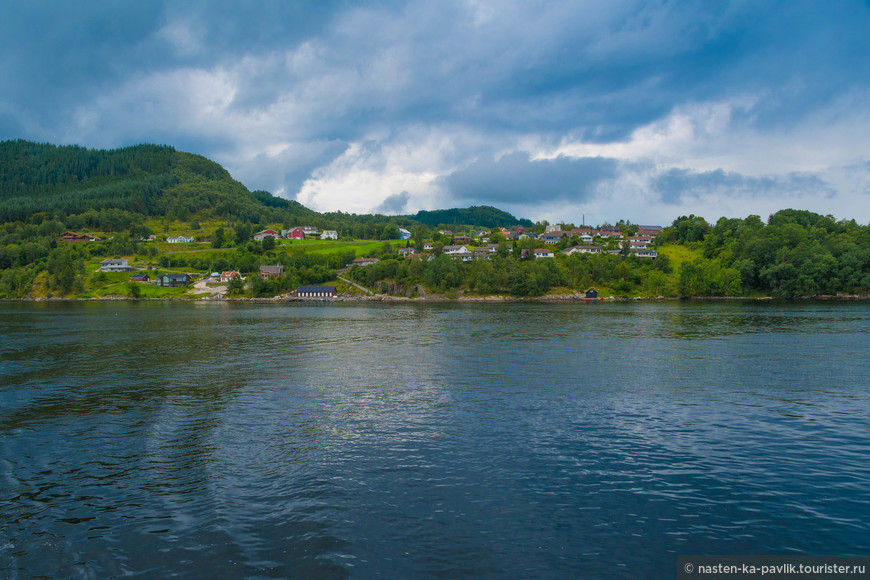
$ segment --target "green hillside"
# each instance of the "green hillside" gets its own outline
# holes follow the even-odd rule
[[[128,272],[100,272],[103,259],[127,259],[129,268],[155,276],[161,273],[189,273],[202,280],[213,272],[237,270],[250,279],[248,287],[226,291],[256,297],[285,292],[299,284],[331,283],[357,256],[379,258],[378,264],[354,267],[353,280],[381,292],[414,297],[421,288],[448,296],[493,294],[525,297],[582,292],[593,286],[603,294],[626,297],[761,296],[790,297],[844,294],[870,296],[870,226],[802,210],[784,209],[767,217],[721,218],[712,225],[699,215],[679,216],[655,238],[656,259],[637,257],[626,244],[601,235],[593,240],[598,253],[559,253],[581,243],[579,236],[566,236],[548,248],[557,251],[535,254],[546,242],[534,237],[506,241],[500,232],[467,243],[470,250],[501,241],[496,251],[449,255],[443,250],[454,243],[454,234],[471,234],[481,228],[522,224],[533,234],[543,233],[544,227],[489,206],[418,212],[415,216],[356,215],[341,212],[319,213],[263,191],[250,191],[216,162],[166,146],[143,145],[110,151],[7,140],[0,143],[0,298],[67,296],[87,298],[110,295],[187,297],[188,288],[162,289],[131,284]],[[336,240],[253,238],[259,229],[288,229],[294,225],[336,231]],[[405,258],[396,251],[413,243],[418,248],[431,241],[432,259]],[[267,282],[259,278],[260,265],[282,265],[285,275]],[[181,234],[195,239],[182,244],[168,238]],[[412,240],[400,240],[400,227],[412,232]],[[68,232],[86,235],[84,244]],[[454,232],[440,234],[441,225]],[[622,224],[629,236],[633,226]]]
[[[429,211],[421,210],[412,218],[425,225],[432,227],[439,225],[475,225],[488,228],[497,227],[507,227],[519,225],[530,228],[533,224],[529,219],[519,219],[509,213],[491,206],[474,206],[467,208],[457,208]]]
[[[97,150],[74,146],[58,146],[17,140],[0,142],[0,222],[27,221],[35,214],[42,213],[62,219],[71,216],[113,211],[116,221],[129,222],[132,218],[116,212],[181,220],[211,218],[255,223],[316,220],[320,215],[295,202],[275,197],[266,192],[251,192],[218,164],[200,156],[177,151],[170,146],[142,145],[112,150]],[[126,227],[127,223],[111,224],[100,223],[110,229]]]

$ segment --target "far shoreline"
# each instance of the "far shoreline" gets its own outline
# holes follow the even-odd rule
[[[283,303],[304,304],[359,303],[385,303],[408,304],[435,303],[439,304],[452,303],[567,303],[586,304],[640,302],[718,302],[722,301],[767,302],[821,301],[832,302],[870,301],[870,295],[821,295],[794,297],[774,297],[770,296],[752,297],[704,296],[680,297],[618,297],[614,296],[591,298],[571,294],[523,298],[499,295],[491,296],[464,296],[453,298],[435,295],[415,298],[386,295],[358,296],[338,296],[330,298],[298,298],[294,296],[277,296],[269,298],[255,298],[212,296],[198,298],[186,297],[138,298],[118,295],[86,298],[64,297],[39,297],[5,298],[0,299],[6,302],[165,302],[200,303],[251,303],[274,304]]]

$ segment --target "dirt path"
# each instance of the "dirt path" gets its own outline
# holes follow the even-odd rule
[[[370,290],[366,288],[347,279],[340,276],[337,276],[338,279],[361,290],[365,292],[369,295],[373,295],[374,293]]]

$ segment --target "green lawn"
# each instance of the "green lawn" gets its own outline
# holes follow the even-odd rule
[[[140,298],[146,298],[187,297],[187,290],[190,288],[183,288],[163,287],[152,284],[142,283],[133,283],[139,288]],[[125,281],[124,283],[114,283],[99,287],[81,297],[130,296],[130,285]]]
[[[674,272],[677,272],[682,263],[693,260],[703,255],[701,249],[693,249],[686,246],[671,244],[667,244],[655,247],[658,252],[668,257]]]
[[[383,241],[355,241],[351,242],[321,241],[294,241],[293,245],[281,246],[285,248],[295,249],[302,248],[311,253],[320,254],[325,254],[338,253],[352,250],[359,256],[379,248],[383,247]],[[390,243],[394,247],[405,247],[405,241],[394,240]]]

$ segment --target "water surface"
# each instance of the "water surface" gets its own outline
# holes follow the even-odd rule
[[[677,554],[870,554],[870,406],[868,396],[870,305],[860,303],[422,304],[13,303],[0,303],[0,577],[271,577],[618,578],[673,577]]]

